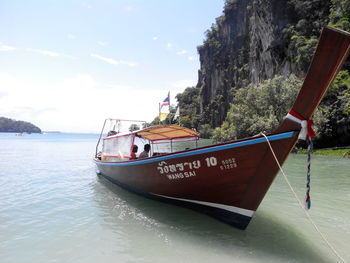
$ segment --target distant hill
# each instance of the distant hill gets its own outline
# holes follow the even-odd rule
[[[24,132],[31,133],[41,133],[41,129],[34,125],[28,122],[23,121],[19,121],[3,117],[0,117],[0,132],[16,132],[20,133]]]

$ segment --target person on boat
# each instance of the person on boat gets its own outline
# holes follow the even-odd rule
[[[133,145],[132,151],[130,155],[130,160],[137,159],[136,154],[138,150],[138,146],[137,145]]]
[[[150,145],[151,144],[145,144],[144,146],[144,150],[139,156],[139,158],[145,158],[149,157],[149,153],[151,148]]]

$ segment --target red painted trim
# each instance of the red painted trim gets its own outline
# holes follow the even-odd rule
[[[152,140],[152,142],[163,141],[168,141],[180,139],[185,138],[196,138],[192,141],[197,140],[199,140],[199,137],[197,136],[183,136],[181,137],[175,137],[160,139]]]
[[[116,157],[120,158],[122,157],[119,155],[101,155],[101,157]],[[123,156],[122,158],[130,158],[130,156]]]
[[[133,149],[135,138],[135,134],[132,134],[132,140],[130,152],[130,157]]]
[[[122,137],[131,136],[135,134],[129,133],[128,134],[120,135],[111,136],[103,138],[103,140],[108,140]]]
[[[161,144],[170,143],[171,139],[161,139],[163,140],[154,141],[151,143],[156,144]],[[196,139],[192,140],[177,140],[174,142],[186,142],[197,141],[199,140],[198,136]],[[164,140],[166,141],[163,141]]]
[[[180,137],[174,137],[161,139],[151,140],[152,142],[163,141],[167,141],[180,139],[185,138],[196,138],[193,140],[199,140],[199,137],[197,136],[184,136]],[[135,137],[135,135],[133,134],[125,134],[127,135],[112,136],[103,138],[103,140],[109,140],[117,138],[131,136]],[[141,136],[140,138],[142,138]]]

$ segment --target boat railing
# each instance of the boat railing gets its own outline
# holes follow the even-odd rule
[[[106,127],[107,122],[114,123],[113,132],[115,132],[114,135],[120,133],[120,124],[123,122],[140,123],[146,123],[146,121],[138,120],[134,120],[118,119],[108,118],[104,120],[104,121],[100,134],[96,147],[95,152],[95,158],[98,158],[99,151],[98,151],[100,143]],[[118,130],[116,132],[115,129],[117,126]]]

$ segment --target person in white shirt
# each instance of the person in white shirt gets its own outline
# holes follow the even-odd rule
[[[144,151],[142,152],[141,153],[138,158],[145,158],[149,157],[149,153],[151,148],[150,145],[151,144],[145,144],[144,147]]]

